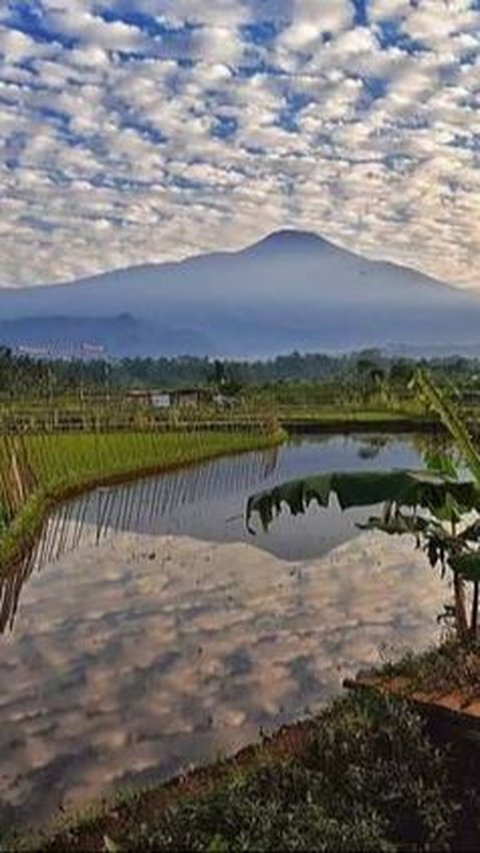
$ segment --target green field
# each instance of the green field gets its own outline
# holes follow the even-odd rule
[[[394,427],[396,423],[411,423],[412,429],[425,423],[433,424],[434,419],[422,413],[387,409],[346,408],[322,407],[297,407],[283,407],[278,410],[277,416],[282,423],[313,423],[321,425],[336,424],[376,424],[391,423]]]
[[[76,433],[60,433],[33,435],[0,436],[0,568],[7,565],[19,551],[29,547],[37,534],[47,511],[56,501],[96,485],[169,469],[224,455],[274,446],[282,442],[286,435],[277,427],[264,427],[258,424],[247,430],[221,428],[163,432],[159,431]]]
[[[81,486],[93,479],[128,474],[144,469],[164,468],[193,462],[210,456],[247,450],[265,442],[265,437],[255,432],[251,433],[195,430],[191,432],[175,432],[169,433],[147,432],[84,434],[67,434],[27,437],[26,444],[30,463],[41,487],[52,490]]]

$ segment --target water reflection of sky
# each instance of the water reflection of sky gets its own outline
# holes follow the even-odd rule
[[[369,439],[306,440],[272,454],[254,454],[107,491],[70,504],[52,518],[28,572],[34,570],[22,590],[13,630],[5,631],[0,652],[0,754],[0,824],[45,820],[61,805],[91,799],[126,782],[165,777],[190,764],[243,745],[264,727],[288,720],[338,692],[342,678],[378,661],[381,647],[416,647],[434,640],[437,616],[446,598],[445,588],[410,542],[359,531],[336,507],[311,513],[304,519],[279,518],[269,536],[250,537],[244,532],[243,513],[245,498],[253,491],[292,477],[322,470],[419,466],[418,453],[410,439],[395,439],[384,446]]]

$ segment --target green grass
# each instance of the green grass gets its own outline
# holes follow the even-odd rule
[[[475,695],[480,697],[480,644],[478,640],[467,643],[462,643],[455,639],[451,639],[437,648],[433,648],[419,655],[408,654],[397,662],[387,664],[377,673],[381,677],[401,677],[407,679],[409,692],[435,693],[439,694],[453,692],[457,690],[461,691],[468,695]]]
[[[228,454],[264,448],[279,444],[286,436],[281,430],[241,432],[233,429],[229,431],[156,432],[60,433],[10,437],[10,450],[13,444],[25,481],[31,484],[28,498],[18,510],[0,538],[0,568],[7,566],[23,550],[30,546],[38,532],[46,513],[53,504],[64,497],[100,483],[124,479],[137,474],[165,470]],[[3,465],[10,457],[3,447]]]
[[[272,851],[340,851],[453,850],[470,849],[463,845],[466,838],[479,832],[480,788],[464,790],[456,769],[457,757],[444,742],[436,742],[421,717],[402,700],[360,693],[336,701],[312,723],[307,748],[286,758],[266,757],[264,747],[258,749],[259,758],[243,770],[233,765],[231,772],[217,777],[194,795],[180,796],[175,802],[163,803],[150,792],[117,800],[113,814],[91,813],[52,836],[30,841],[29,848],[42,851],[104,849],[159,851]]]
[[[194,462],[202,458],[246,450],[266,442],[257,434],[250,435],[240,432],[214,432],[194,431],[186,433],[139,432],[86,434],[82,433],[28,436],[25,440],[29,461],[35,476],[42,487],[48,490],[81,486],[93,478],[126,475],[142,469],[164,468]]]
[[[281,421],[315,421],[320,423],[325,422],[345,422],[349,423],[364,422],[370,423],[381,422],[410,421],[414,424],[433,419],[417,412],[384,410],[330,408],[314,407],[281,407],[278,414]]]

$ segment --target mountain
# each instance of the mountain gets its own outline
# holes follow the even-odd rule
[[[112,272],[66,284],[15,289],[0,288],[0,343],[46,346],[84,342],[105,346],[112,355],[166,355],[183,354],[240,357],[266,356],[295,349],[303,351],[335,351],[377,346],[411,346],[421,350],[439,346],[446,352],[480,348],[480,297],[453,288],[408,269],[359,257],[311,233],[282,230],[241,251],[206,254],[179,262],[140,266]]]

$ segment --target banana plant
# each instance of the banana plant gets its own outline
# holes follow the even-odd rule
[[[341,508],[368,506],[383,504],[383,512],[359,527],[381,530],[392,535],[414,535],[418,547],[423,547],[432,566],[439,566],[443,575],[448,569],[453,573],[454,603],[452,610],[458,637],[462,640],[477,636],[480,574],[480,456],[468,431],[453,407],[427,374],[419,371],[414,378],[417,393],[440,417],[450,432],[472,478],[461,478],[456,466],[448,456],[439,454],[429,458],[424,470],[397,470],[381,472],[333,472],[288,482],[252,496],[247,503],[247,528],[254,533],[251,522],[254,513],[259,516],[264,529],[268,529],[275,516],[286,506],[293,515],[303,514],[313,502],[326,508],[332,496],[336,497]],[[465,582],[473,583],[471,614],[467,614]]]

